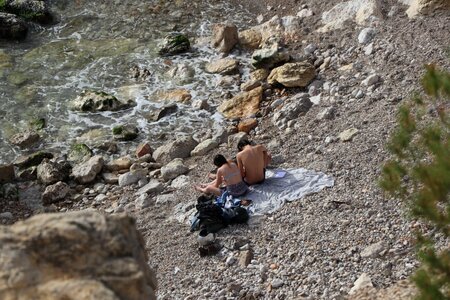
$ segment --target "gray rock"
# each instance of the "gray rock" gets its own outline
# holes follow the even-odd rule
[[[131,107],[135,105],[134,101],[129,101],[125,103],[120,102],[115,96],[108,94],[104,92],[90,91],[83,91],[77,98],[72,101],[71,105],[72,109],[79,111],[86,112],[111,111],[116,111],[126,109]]]
[[[351,295],[355,293],[357,291],[361,289],[369,287],[373,287],[373,285],[370,277],[365,273],[364,273],[354,282],[354,286],[350,289],[349,294]]]
[[[181,188],[190,184],[189,177],[185,175],[181,175],[174,179],[171,183],[171,187],[177,189]]]
[[[168,71],[168,75],[171,77],[180,81],[180,83],[188,83],[192,82],[193,79],[195,74],[195,70],[192,67],[185,63],[182,63],[172,68]]]
[[[44,159],[41,164],[38,165],[37,170],[37,176],[38,180],[42,182],[43,184],[48,185],[53,184],[59,181],[64,180],[68,177],[69,170],[67,165],[52,161],[47,160],[49,159]]]
[[[334,118],[335,112],[335,108],[331,106],[326,108],[319,113],[316,118],[318,120],[323,120],[327,119],[330,120]]]
[[[367,44],[372,41],[376,34],[376,32],[374,28],[365,28],[359,33],[358,38],[358,42],[361,44]]]
[[[0,219],[6,219],[8,220],[13,219],[13,214],[10,212],[2,212],[4,213],[0,213]]]
[[[290,55],[277,46],[279,44],[275,44],[270,48],[266,48],[255,50],[252,55],[252,59],[251,64],[256,68],[265,68],[270,69],[279,64],[289,61]]]
[[[167,163],[171,161],[176,158],[185,158],[189,157],[191,152],[198,144],[191,136],[185,136],[179,138],[172,142],[162,146],[156,149],[153,154],[153,158],[158,162],[163,163]]]
[[[364,80],[363,80],[361,84],[365,86],[371,86],[377,83],[381,80],[380,76],[376,74],[373,74],[369,76]]]
[[[149,183],[139,189],[136,193],[136,195],[138,195],[147,194],[147,195],[160,193],[163,189],[164,191],[164,185],[160,182],[157,180],[152,179]]]
[[[9,165],[0,165],[0,183],[11,182],[15,179],[15,175],[14,166],[11,164],[7,164]]]
[[[282,287],[284,284],[283,280],[276,278],[273,280],[272,280],[271,284],[272,288],[276,288],[275,289]]]
[[[146,117],[150,120],[153,121],[157,121],[165,117],[175,113],[178,111],[178,107],[176,103],[171,103],[169,104],[164,106],[160,108],[154,110]]]
[[[136,139],[138,136],[139,131],[137,127],[135,125],[129,124],[123,124],[125,125],[121,125],[113,127],[112,131],[114,139],[121,141],[130,141]]]
[[[23,40],[27,36],[28,30],[27,24],[22,20],[13,14],[6,13],[0,12],[0,39],[15,40]]]
[[[161,168],[161,174],[163,179],[167,181],[175,178],[179,176],[179,175],[186,174],[189,170],[189,168],[183,164],[183,160],[180,158],[176,158],[166,165]]]
[[[288,124],[286,123],[297,118],[300,116],[305,115],[313,105],[309,98],[307,94],[298,94],[292,98],[287,101],[280,110],[275,113],[272,118],[273,122],[279,127]]]
[[[218,147],[218,144],[216,140],[212,139],[207,139],[196,146],[191,152],[191,156],[201,156],[206,154],[210,151]]]
[[[75,166],[72,171],[72,175],[75,179],[77,181],[83,184],[89,183],[95,180],[95,177],[99,174],[103,167],[104,161],[102,156],[98,155],[92,157],[87,161],[82,163]]]
[[[176,200],[174,196],[171,194],[164,194],[162,195],[158,195],[155,203],[158,205],[162,205],[174,202]]]
[[[362,258],[372,258],[376,257],[387,248],[387,246],[385,242],[381,241],[376,243],[375,243],[365,248],[360,254]]]
[[[158,53],[162,56],[169,56],[178,54],[183,53],[189,51],[190,47],[190,42],[187,36],[181,33],[175,32],[174,32],[167,34],[159,47]]]
[[[52,153],[41,151],[40,151],[27,156],[25,156],[19,157],[14,163],[15,165],[21,169],[25,169],[30,167],[39,165],[44,159],[51,159],[54,157]]]
[[[314,52],[317,48],[314,44],[308,44],[304,49],[304,53],[307,55],[313,54]]]
[[[105,183],[112,184],[117,184],[119,176],[115,174],[111,173],[102,173],[102,178],[104,179]]]
[[[119,176],[118,180],[119,186],[123,187],[126,186],[134,184],[138,182],[142,179],[145,178],[148,173],[148,169],[139,169],[137,170],[132,170]]]
[[[136,208],[141,209],[147,208],[147,207],[151,206],[151,199],[148,194],[143,193],[138,197],[136,198],[135,203]]]
[[[5,1],[2,10],[6,12],[16,14],[20,17],[26,20],[31,21],[37,22],[41,24],[49,24],[53,22],[54,18],[50,12],[46,1],[38,0],[11,0]]]
[[[249,137],[247,133],[243,132],[240,132],[229,136],[228,139],[228,148],[234,150],[232,151],[237,151],[237,146],[239,142],[243,140],[247,140]]]
[[[42,200],[44,204],[51,204],[65,199],[65,198],[68,194],[70,190],[70,187],[65,183],[60,181],[52,185],[47,186],[43,194],[42,195]]]
[[[355,135],[359,132],[359,130],[355,128],[350,128],[340,133],[338,137],[343,142],[351,141]]]
[[[225,53],[229,53],[232,49],[239,41],[238,36],[238,31],[236,26],[232,24],[215,24],[213,27],[212,46],[216,48],[221,52]]]
[[[38,142],[39,142],[40,138],[39,134],[33,131],[26,131],[13,135],[9,140],[11,144],[19,147],[23,149],[24,148],[29,148],[31,147]]]

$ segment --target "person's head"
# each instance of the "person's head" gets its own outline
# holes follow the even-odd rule
[[[238,146],[238,150],[239,152],[243,150],[245,146],[250,145],[251,145],[251,142],[249,140],[245,139],[244,139],[240,141],[239,142],[237,148]]]
[[[213,162],[215,166],[219,167],[219,168],[223,165],[227,163],[227,162],[226,158],[222,155],[221,154],[217,154],[214,158]]]

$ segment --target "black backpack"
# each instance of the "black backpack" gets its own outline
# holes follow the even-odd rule
[[[236,207],[226,208],[222,208],[223,214],[222,214],[227,224],[240,224],[245,223],[248,221],[249,217],[248,211],[244,208],[237,206]]]
[[[198,202],[196,206],[197,212],[196,216],[198,220],[199,230],[206,229],[208,233],[216,233],[227,225],[223,217],[222,213],[222,209],[211,201],[211,200],[204,196],[200,196],[197,201]]]

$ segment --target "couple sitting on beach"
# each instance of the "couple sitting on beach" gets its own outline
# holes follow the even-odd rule
[[[209,194],[213,194],[217,196],[221,195],[223,191],[220,186],[224,185],[229,194],[235,197],[239,197],[247,193],[249,184],[250,185],[262,183],[265,179],[265,169],[272,159],[266,148],[262,145],[251,145],[251,141],[244,140],[238,143],[238,153],[236,157],[236,162],[227,160],[223,155],[219,154],[215,156],[213,161],[214,165],[218,167],[215,179],[211,182],[207,184],[202,184],[194,187],[195,189],[201,192]]]

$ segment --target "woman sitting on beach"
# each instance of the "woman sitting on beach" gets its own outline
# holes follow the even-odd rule
[[[242,179],[240,170],[236,164],[231,161],[227,161],[223,155],[219,154],[215,156],[213,161],[214,165],[218,167],[216,177],[216,179],[208,184],[203,184],[193,187],[198,191],[205,193],[213,194],[219,197],[222,193],[224,191],[220,189],[221,184],[224,183],[227,190],[230,195],[237,197],[243,195],[248,191],[248,187],[246,183]]]

